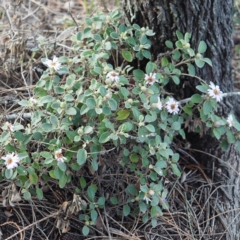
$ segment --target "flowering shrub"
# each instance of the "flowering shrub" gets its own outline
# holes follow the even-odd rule
[[[126,188],[127,200],[123,207],[123,213],[125,217],[134,209],[138,209],[144,223],[150,218],[154,227],[157,223],[156,217],[162,214],[162,209],[168,209],[167,197],[168,193],[163,184],[163,180],[170,169],[178,178],[181,174],[178,163],[180,156],[175,150],[173,145],[174,137],[178,135],[185,139],[184,124],[191,119],[198,118],[211,130],[213,136],[222,141],[222,149],[227,149],[229,143],[237,142],[236,133],[240,128],[234,116],[230,114],[227,118],[217,116],[217,102],[221,101],[224,95],[218,87],[212,83],[208,84],[203,81],[196,87],[199,92],[188,99],[178,100],[167,94],[164,88],[169,84],[179,84],[182,73],[180,67],[187,66],[189,76],[195,76],[195,65],[200,68],[207,64],[211,65],[211,60],[202,56],[206,50],[206,43],[201,41],[196,53],[190,46],[190,33],[183,35],[177,30],[178,41],[174,44],[170,41],[166,41],[166,45],[172,53],[161,56],[161,62],[152,62],[150,49],[151,45],[150,37],[154,35],[151,29],[139,27],[136,23],[129,27],[120,21],[121,14],[117,11],[113,11],[109,16],[99,13],[91,18],[86,18],[84,28],[72,37],[72,45],[70,49],[74,52],[74,56],[48,57],[41,60],[47,68],[43,73],[34,90],[34,96],[19,102],[21,106],[26,108],[32,113],[30,122],[24,126],[17,122],[5,124],[0,138],[1,156],[1,179],[8,179],[14,181],[21,190],[25,199],[30,200],[33,194],[42,200],[43,194],[40,185],[52,180],[58,181],[60,187],[64,188],[73,178],[76,172],[87,166],[91,166],[92,171],[97,172],[99,165],[98,157],[106,152],[120,147],[123,155],[120,161],[121,166],[128,169],[138,178],[139,187],[132,184]],[[103,207],[106,200],[104,196],[97,199],[97,185],[88,184],[82,175],[80,182],[81,188],[77,191],[86,194],[90,203],[98,203],[91,206],[87,224],[95,224],[97,216],[96,207]],[[136,69],[130,64],[135,59],[140,60],[149,59],[144,70]],[[85,226],[83,231],[86,236],[89,229]],[[193,131],[200,132],[201,128],[197,126]]]

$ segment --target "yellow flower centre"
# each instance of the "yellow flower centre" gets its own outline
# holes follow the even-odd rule
[[[171,104],[170,108],[173,110],[176,108],[176,104]]]
[[[58,158],[62,158],[63,157],[62,153],[56,153],[56,157]]]
[[[51,66],[55,67],[53,66],[56,66],[56,62],[53,62],[52,61]]]
[[[8,160],[6,161],[9,166],[13,161],[12,158],[8,158],[10,159],[6,159]]]
[[[116,77],[117,75],[117,74],[113,72],[114,73],[111,73],[112,78],[113,77]]]
[[[215,89],[213,90],[215,91],[213,91],[215,95],[219,95],[220,94],[219,90]]]

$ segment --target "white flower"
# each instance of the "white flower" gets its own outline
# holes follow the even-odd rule
[[[211,81],[209,87],[211,88],[207,90],[208,95],[212,98],[216,99],[217,102],[220,102],[221,101],[223,97],[223,93],[220,89],[219,86],[215,85],[214,85]]]
[[[178,114],[179,110],[179,102],[175,101],[173,98],[169,98],[169,99],[166,103],[166,108],[168,112],[172,114],[172,113],[174,114]]]
[[[114,71],[110,71],[106,76],[107,79],[112,79],[110,80],[118,82],[119,80],[119,73],[118,73]]]
[[[149,193],[149,195],[153,196],[155,193],[151,188],[148,193]]]
[[[13,153],[11,154],[7,154],[6,157],[3,157],[1,158],[5,160],[5,164],[7,168],[8,169],[12,169],[18,166],[17,164],[20,160],[18,156]]]
[[[149,74],[145,74],[145,78],[144,79],[146,80],[147,84],[153,85],[156,80],[156,73],[151,73],[148,75]]]
[[[150,203],[151,201],[150,197],[149,199],[146,193],[143,199],[144,200],[145,200],[148,205],[149,201]]]
[[[64,162],[66,160],[66,156],[65,158],[62,153],[62,149],[57,149],[59,150],[55,151],[55,159],[59,162]]]
[[[45,63],[50,69],[53,68],[54,68],[55,71],[57,71],[61,68],[61,64],[56,56],[55,57],[54,55],[53,60],[49,60],[49,58]]]
[[[234,124],[234,120],[232,115],[230,114],[227,119],[227,123],[228,123],[230,129]]]
[[[160,99],[160,97],[158,97],[157,109],[158,108],[160,110],[162,110],[162,103]]]
[[[14,132],[14,128],[12,124],[8,122],[6,122],[6,127],[8,131]]]
[[[36,105],[37,104],[37,100],[35,98],[31,97],[29,100],[29,101],[32,105]]]

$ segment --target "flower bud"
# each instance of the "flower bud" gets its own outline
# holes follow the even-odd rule
[[[149,195],[153,196],[155,193],[151,188],[148,193],[149,193]]]
[[[200,58],[202,58],[202,54],[198,53],[194,56],[199,59]]]
[[[142,92],[146,92],[147,90],[146,86],[142,86],[141,89]]]

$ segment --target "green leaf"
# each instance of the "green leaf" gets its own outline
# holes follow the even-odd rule
[[[42,104],[51,102],[55,100],[55,98],[52,98],[54,97],[47,95],[49,96],[45,96],[40,99],[40,103],[42,103]]]
[[[208,58],[202,58],[202,62],[203,61],[212,67],[212,61]]]
[[[143,49],[142,52],[143,56],[147,59],[151,59],[151,53],[147,50]]]
[[[137,163],[139,160],[139,158],[137,154],[135,153],[134,153],[130,155],[130,159],[132,162]]]
[[[36,188],[36,191],[38,199],[41,200],[43,199],[43,193],[42,189],[38,188]]]
[[[153,125],[149,124],[145,126],[149,132],[154,133],[156,132],[155,127]]]
[[[181,176],[181,173],[178,168],[176,164],[171,164],[171,166],[173,173],[179,177]]]
[[[92,160],[91,165],[94,171],[97,171],[98,169],[98,162],[96,160]]]
[[[50,116],[50,121],[56,128],[58,125],[58,119],[55,115],[51,115],[53,116]]]
[[[200,91],[204,93],[206,93],[209,88],[209,86],[207,85],[199,85],[195,87]]]
[[[128,216],[130,213],[130,209],[129,205],[124,205],[123,210],[123,214],[124,216]]]
[[[29,175],[29,179],[32,184],[36,185],[38,182],[38,177],[36,173],[34,171],[34,173]]]
[[[86,100],[86,104],[89,109],[94,109],[96,107],[96,103],[94,99],[95,98],[89,98]]]
[[[27,100],[22,100],[18,102],[18,104],[24,107],[29,107],[30,106],[30,102]]]
[[[68,115],[76,115],[77,112],[75,108],[73,107],[71,107],[67,109],[65,113]]]
[[[89,200],[93,202],[94,200],[96,191],[95,190],[92,185],[88,187],[87,192],[87,193]]]
[[[139,191],[137,189],[134,185],[128,185],[126,189],[126,191],[127,193],[132,195],[133,196],[137,196]]]
[[[85,178],[81,176],[80,179],[80,185],[83,190],[85,188],[87,184]]]
[[[205,64],[205,62],[201,59],[194,58],[196,59],[194,59],[196,64],[199,68],[202,68]]]
[[[111,32],[110,37],[112,37],[114,39],[118,39],[119,37],[119,35],[115,32]]]
[[[180,80],[178,76],[174,75],[171,76],[171,77],[174,83],[177,85],[180,83]]]
[[[67,182],[67,176],[66,175],[62,175],[59,181],[59,186],[60,188],[64,188]]]
[[[93,209],[93,211],[92,209],[90,213],[91,217],[91,219],[94,223],[95,222],[98,216],[98,215],[97,211]]]
[[[5,171],[5,175],[6,179],[10,179],[13,175],[13,170],[11,169],[6,169]]]
[[[82,165],[86,163],[87,157],[87,151],[84,149],[79,149],[77,153],[77,163],[80,165]]]
[[[88,236],[88,235],[90,231],[89,227],[88,226],[84,226],[82,229],[82,232],[84,236]]]
[[[129,51],[123,50],[122,53],[123,58],[127,61],[130,62],[132,62],[133,58],[133,56],[131,52]]]
[[[178,30],[177,29],[176,33],[178,40],[179,40],[183,39],[183,34]]]
[[[74,97],[70,94],[66,94],[64,97],[64,99],[66,102],[70,102],[74,101]]]
[[[145,75],[143,71],[138,69],[136,70],[134,70],[133,73],[134,77],[139,80],[140,80],[144,79]]]
[[[190,116],[192,116],[192,108],[186,105],[183,107],[184,112],[188,114]]]
[[[117,205],[118,203],[118,199],[115,197],[110,197],[110,201],[113,205]]]
[[[105,205],[105,201],[106,201],[105,197],[100,197],[97,202],[99,206],[100,207],[104,207]]]
[[[8,144],[5,146],[5,150],[9,152],[15,152],[15,150],[14,146],[10,145],[12,144]]]
[[[63,162],[59,161],[57,165],[58,165],[58,166],[61,170],[61,171],[65,172],[66,170],[66,164]]]
[[[165,44],[168,48],[172,49],[173,47],[173,43],[171,41],[167,40],[166,42],[165,40]]]
[[[111,133],[107,132],[103,132],[105,133],[102,133],[99,139],[100,144],[101,143],[105,143],[109,141],[110,139],[110,137]]]
[[[67,77],[66,84],[69,88],[73,87],[74,83],[75,83],[76,75],[75,74],[71,74]]]
[[[111,110],[115,111],[117,108],[117,103],[114,99],[110,99],[108,102],[109,106],[111,109]]]
[[[174,50],[172,57],[175,61],[178,61],[180,59],[181,55],[180,51],[176,50]]]
[[[162,57],[161,62],[162,67],[166,67],[169,63],[168,59],[166,57]]]
[[[188,73],[193,76],[195,76],[196,73],[194,65],[190,64],[188,64]]]
[[[177,131],[181,129],[181,124],[178,122],[174,122],[171,127],[172,129]]]
[[[143,213],[145,213],[147,209],[147,205],[143,202],[140,202],[139,205],[140,211]]]
[[[123,120],[127,118],[130,114],[130,111],[126,110],[121,110],[117,112],[118,118],[117,116],[117,120]]]
[[[16,132],[14,132],[14,136],[17,140],[21,142],[22,141],[26,138],[25,137],[22,132],[18,131]]]
[[[195,94],[191,96],[191,102],[196,103],[201,103],[202,102],[202,98],[201,95],[197,94]]]
[[[236,139],[235,141],[235,137],[231,130],[227,130],[227,137],[228,143],[235,143]]]
[[[219,140],[221,136],[221,134],[219,130],[217,129],[219,128],[214,128],[213,131],[214,136]]]
[[[153,72],[156,68],[156,64],[152,62],[148,62],[146,66],[146,73],[149,74]]]
[[[198,48],[198,53],[202,53],[201,54],[205,52],[207,48],[207,46],[205,42],[204,41],[200,41]]]
[[[212,106],[211,102],[207,100],[207,101],[204,102],[203,107],[203,112],[206,116],[207,115],[212,111]]]
[[[45,132],[51,132],[54,128],[52,124],[48,123],[43,123],[42,126],[42,130]]]
[[[30,192],[26,191],[27,192],[24,192],[23,196],[25,200],[30,201],[31,200],[31,196]]]

